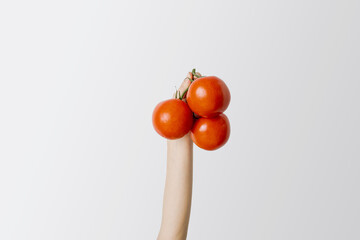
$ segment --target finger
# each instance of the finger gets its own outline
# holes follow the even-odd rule
[[[188,73],[186,78],[185,78],[180,86],[173,96],[175,98],[183,98],[187,95],[185,94],[192,81],[192,77],[193,77],[191,73]]]
[[[202,76],[199,72],[195,72],[193,79],[195,80],[202,77]]]
[[[190,79],[189,78],[185,78],[181,85],[180,86],[178,90],[179,91],[181,96],[183,95],[186,90],[187,90],[191,83]]]

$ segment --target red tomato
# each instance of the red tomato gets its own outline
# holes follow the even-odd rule
[[[182,137],[189,132],[193,124],[193,116],[191,110],[185,102],[178,99],[171,99],[159,103],[155,108],[153,112],[152,118],[153,126],[157,133],[164,137],[168,139],[176,139]]]
[[[230,92],[228,88],[224,82],[219,78],[215,76],[210,76],[206,77],[203,77],[195,80],[190,86],[187,93],[187,102],[191,110],[196,114],[203,117],[213,117],[218,115],[226,110],[230,102]]]
[[[199,147],[206,150],[213,150],[217,149],[221,147],[228,141],[230,134],[230,124],[228,119],[225,114],[221,114],[216,117],[212,118],[200,118],[196,120],[193,127],[191,131],[191,137],[194,143]]]

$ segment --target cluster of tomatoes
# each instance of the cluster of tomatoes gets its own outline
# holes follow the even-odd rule
[[[223,146],[228,140],[230,133],[230,124],[227,116],[223,113],[227,108],[230,102],[230,92],[224,81],[215,76],[197,76],[194,68],[191,75],[190,85],[181,96],[161,102],[154,108],[152,119],[155,130],[162,136],[168,139],[177,139],[182,137],[191,131],[191,137],[194,143],[199,147],[206,150],[214,150]]]

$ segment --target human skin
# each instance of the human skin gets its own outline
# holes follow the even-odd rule
[[[158,240],[182,240],[186,239],[190,215],[192,192],[193,166],[193,143],[188,132],[188,134],[181,138],[176,140],[167,140],[167,168],[165,188],[163,202],[163,209],[162,222],[159,235],[158,236]]]
[[[192,195],[193,169],[193,143],[190,136],[190,132],[181,138],[174,140],[167,140],[167,169],[163,203],[162,221],[159,234],[157,240],[186,240],[190,215]],[[178,90],[181,96],[191,83],[191,82],[188,78],[194,79],[191,73],[189,73]]]

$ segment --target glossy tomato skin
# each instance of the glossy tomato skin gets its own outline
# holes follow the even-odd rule
[[[230,134],[230,122],[225,114],[221,114],[213,118],[200,118],[196,120],[193,127],[191,131],[191,137],[194,143],[199,147],[206,150],[215,150],[221,147],[228,141]]]
[[[185,102],[178,99],[170,99],[159,103],[155,108],[152,117],[152,121],[155,131],[163,137],[169,139],[176,139],[182,137],[189,132],[193,124],[193,114],[188,106]]]
[[[231,97],[230,92],[228,88],[224,82],[219,78],[215,76],[207,76],[195,80],[190,86],[188,90],[186,99],[189,106],[192,111],[196,114],[203,117],[213,117],[218,115],[226,110],[230,102]]]

